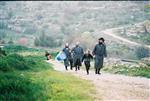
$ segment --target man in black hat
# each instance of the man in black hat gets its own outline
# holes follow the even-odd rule
[[[106,46],[104,42],[105,41],[104,38],[103,39],[102,37],[98,39],[98,44],[96,44],[95,48],[94,46],[93,54],[95,57],[95,74],[101,74],[100,71],[103,66],[103,63],[104,57],[107,57]]]

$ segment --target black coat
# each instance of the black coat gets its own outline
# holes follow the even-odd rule
[[[73,54],[73,62],[74,66],[78,65],[81,66],[82,58],[84,54],[83,48],[79,46],[75,46],[72,50]]]
[[[93,60],[93,56],[90,54],[84,54],[83,58],[82,59],[82,63],[84,60],[84,63],[86,67],[90,67],[90,62],[92,58]]]
[[[64,60],[64,64],[65,66],[69,66],[69,60],[73,59],[72,58],[72,53],[70,52],[70,48],[66,47],[63,49],[63,51],[65,54],[66,55],[66,59]]]
[[[98,44],[94,47],[93,54],[94,56],[95,54],[95,68],[102,68],[103,67],[103,63],[104,57],[107,57],[106,46],[105,44]]]
[[[93,60],[93,56],[90,54],[84,54],[83,59],[82,57],[82,62],[85,61],[90,62],[91,60],[92,58]]]

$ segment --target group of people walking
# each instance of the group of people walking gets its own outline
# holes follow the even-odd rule
[[[98,40],[98,44],[96,44],[92,52],[91,54],[91,52],[88,48],[84,54],[84,52],[83,48],[79,45],[79,42],[76,43],[75,48],[74,46],[71,50],[68,43],[65,44],[65,46],[62,51],[65,53],[66,57],[66,59],[64,59],[64,61],[65,69],[68,70],[68,66],[70,66],[71,71],[73,68],[74,67],[75,67],[75,71],[80,70],[81,65],[82,67],[82,62],[84,62],[86,69],[87,75],[89,74],[90,64],[91,60],[94,59],[95,74],[101,74],[100,71],[103,66],[103,63],[104,57],[107,57],[106,46],[104,40],[105,42],[104,38],[99,38]]]

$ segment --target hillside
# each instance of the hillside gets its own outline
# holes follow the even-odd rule
[[[120,36],[124,37],[130,40],[134,41],[138,43],[140,43],[144,45],[145,44],[146,45],[150,45],[150,20],[145,21],[140,23],[137,23],[131,26],[128,26],[116,29],[114,32],[115,33]]]
[[[150,84],[150,1],[133,1],[127,0],[129,1],[1,1],[0,4],[0,101],[95,101],[118,100],[122,100],[126,101],[129,100],[150,101],[149,91],[150,87],[149,82]],[[93,59],[85,59],[81,62],[80,70],[75,71],[75,66],[79,61],[77,52],[71,52],[72,54],[64,60],[60,57],[66,57],[59,52],[64,48],[66,43],[70,43],[68,47],[72,49],[78,40],[85,53],[88,48],[93,56]],[[107,53],[107,57],[104,57],[102,67],[100,73],[96,74],[96,67],[99,72],[99,66],[94,66],[99,62],[96,60],[102,60],[103,54],[97,55],[97,51],[95,57],[92,52],[100,37],[104,37]],[[66,66],[62,63],[66,62],[67,65],[72,65],[66,60],[73,60],[73,68],[67,66],[68,70],[66,70]],[[98,51],[104,52],[102,47],[98,47]],[[89,70],[89,74],[87,73],[86,63],[88,66]],[[90,55],[85,55],[83,56],[87,57]],[[76,64],[74,60],[78,60]],[[99,61],[101,66],[102,61]],[[70,58],[73,53],[72,59]],[[90,61],[90,66],[88,63]]]
[[[149,1],[109,1],[111,2],[103,1],[98,2],[94,1],[89,1],[85,2],[79,1],[71,1],[67,2],[67,1],[62,2],[52,1],[40,1],[36,2],[32,1],[22,1],[16,2],[10,1],[8,2],[4,1],[0,3],[0,32],[0,43],[10,43],[21,44],[26,46],[35,47],[50,47],[48,48],[57,47],[61,47],[65,42],[69,42],[72,46],[76,40],[80,40],[81,43],[84,49],[88,48],[92,49],[96,42],[98,37],[103,36],[106,38],[106,44],[109,44],[108,49],[111,57],[112,56],[119,54],[123,55],[127,51],[132,54],[135,53],[129,50],[133,48],[127,45],[123,45],[119,40],[115,38],[115,39],[108,35],[102,33],[100,32],[112,28],[116,28],[130,26],[126,29],[132,29],[134,25],[145,22],[149,22],[150,18],[150,14]],[[134,39],[130,36],[126,38],[126,34],[120,36],[139,43],[150,45],[149,44],[149,34],[144,35],[141,39],[137,34],[139,32],[134,32]],[[149,30],[149,24],[148,26],[145,31]],[[142,29],[136,28],[137,31]],[[135,58],[132,55],[131,58]],[[119,50],[115,50],[115,48],[118,49]],[[139,39],[135,38],[139,37]]]

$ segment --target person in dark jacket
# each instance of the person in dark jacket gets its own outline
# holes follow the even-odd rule
[[[71,51],[71,49],[69,49],[69,54],[68,58],[70,65],[70,70],[74,69],[73,68],[73,55]]]
[[[82,59],[82,63],[84,60],[85,68],[86,66],[87,76],[89,74],[90,64],[91,59],[93,59],[93,57],[90,53],[90,50],[87,50],[87,51],[84,55]]]
[[[51,56],[49,52],[47,51],[45,51],[45,55],[48,61],[49,60],[51,59]]]
[[[68,70],[67,67],[70,65],[70,69],[72,70],[73,64],[72,66],[73,62],[71,50],[69,47],[69,45],[70,44],[66,43],[65,48],[63,50],[64,54],[65,52],[66,58],[64,61],[65,69]],[[69,63],[70,63],[70,64],[69,64]]]
[[[80,66],[83,64],[81,64],[83,55],[84,55],[83,48],[79,46],[79,42],[77,42],[75,47],[72,49],[73,55],[73,66],[76,68],[75,71],[80,70]]]
[[[106,46],[104,42],[105,41],[104,38],[99,38],[99,40],[98,45],[97,43],[93,50],[93,54],[95,58],[95,73],[97,74],[101,74],[100,71],[103,66],[103,63],[104,57],[107,57]]]

